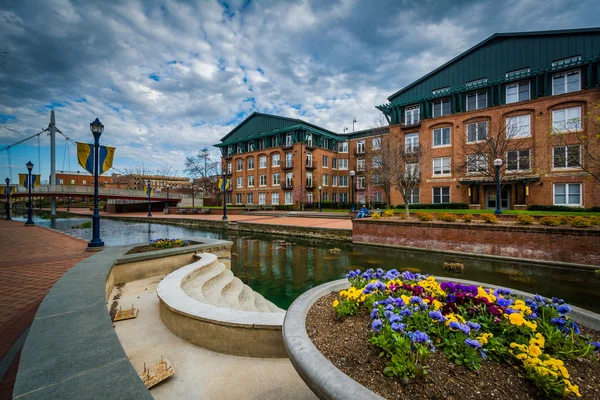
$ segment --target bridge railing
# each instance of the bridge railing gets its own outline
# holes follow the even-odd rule
[[[74,196],[81,195],[93,195],[94,191],[93,186],[61,185],[42,185],[35,187],[32,191],[32,195],[49,193],[59,195],[70,195]],[[114,188],[99,187],[99,195],[110,196],[137,197],[147,197],[147,194],[142,190],[137,190]],[[179,199],[189,197],[189,195],[184,194],[170,193],[168,198]],[[155,191],[151,196],[151,198],[166,198],[166,192],[159,192]],[[20,194],[27,193],[27,189],[21,186],[17,186],[15,192]]]

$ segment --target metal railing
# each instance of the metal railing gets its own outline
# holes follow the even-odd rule
[[[60,185],[40,185],[32,189],[32,195],[41,194],[45,194],[70,195],[74,196],[81,195],[94,195],[94,186]],[[142,197],[148,197],[144,190],[138,190],[114,188],[99,187],[99,195],[104,196]],[[189,197],[191,196],[186,194],[169,193],[169,198],[178,199]],[[24,194],[28,193],[28,189],[18,185],[13,193]],[[166,192],[161,192],[155,191],[151,196],[151,198],[166,198]]]

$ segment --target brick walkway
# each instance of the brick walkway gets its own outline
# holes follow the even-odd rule
[[[0,219],[0,242],[2,246],[2,256],[0,264],[0,341],[0,361],[6,356],[8,361],[10,355],[9,350],[13,344],[31,324],[40,303],[57,280],[68,270],[82,260],[93,254],[84,251],[88,245],[85,241],[42,227],[25,227],[22,221],[7,221]],[[18,364],[18,355],[5,375],[0,377],[0,399],[12,399],[12,392]]]

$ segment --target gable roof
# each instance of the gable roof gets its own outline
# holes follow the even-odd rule
[[[508,39],[529,37],[560,36],[564,36],[577,34],[594,33],[600,33],[600,27],[595,27],[593,28],[572,29],[562,30],[540,31],[505,33],[496,33],[474,46],[437,68],[415,81],[406,86],[388,97],[389,101],[421,83],[433,76],[483,47]]]

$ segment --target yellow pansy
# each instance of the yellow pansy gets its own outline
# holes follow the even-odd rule
[[[333,307],[335,308],[339,306],[339,302],[337,299],[333,301]]]

